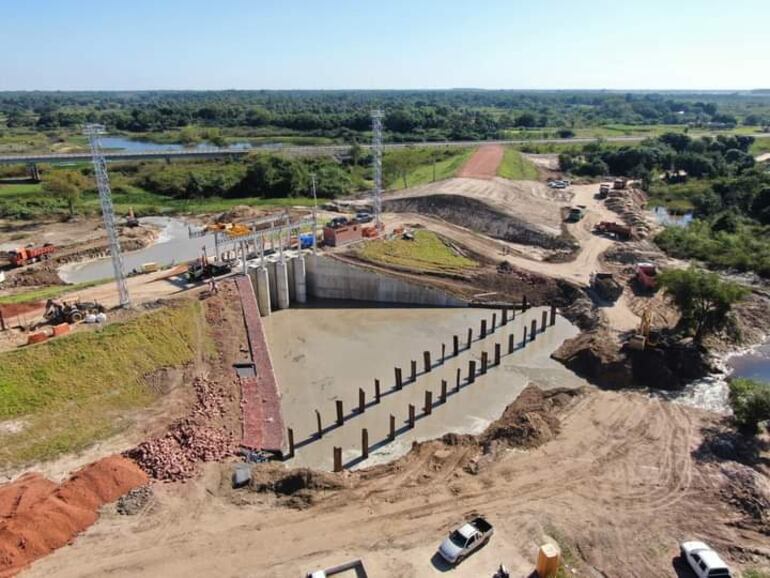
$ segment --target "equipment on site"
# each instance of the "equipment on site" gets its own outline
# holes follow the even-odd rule
[[[628,181],[628,179],[624,178],[620,177],[622,178],[618,178],[614,179],[613,184],[613,189],[618,190],[622,190],[626,188]]]
[[[566,220],[568,222],[578,222],[582,219],[585,214],[586,206],[582,205],[578,205],[570,208]]]
[[[129,212],[126,218],[126,226],[132,228],[140,226],[139,219],[135,215],[132,207],[130,207]]]
[[[610,183],[601,183],[600,186],[598,198],[601,199],[606,199],[609,193],[612,186]]]
[[[607,221],[601,221],[595,226],[594,231],[598,233],[615,235],[619,240],[628,240],[631,238],[633,231],[631,227],[623,224]]]
[[[503,564],[500,564],[493,578],[510,578],[510,572],[507,567]]]
[[[233,269],[229,263],[219,262],[211,262],[205,257],[201,257],[189,265],[186,274],[188,281],[193,282],[229,273]]]
[[[642,263],[638,263],[635,277],[640,287],[643,289],[651,291],[655,291],[657,287],[657,268],[653,263],[646,262]]]
[[[591,275],[590,285],[601,299],[610,302],[614,302],[618,300],[623,292],[623,287],[614,277],[612,273],[597,272]]]
[[[44,318],[47,323],[54,325],[58,325],[62,323],[76,323],[84,320],[89,315],[105,314],[106,308],[97,302],[77,302],[71,303],[49,299],[46,303]]]
[[[120,307],[130,307],[130,299],[127,286],[125,269],[123,263],[120,244],[117,231],[106,162],[101,146],[99,135],[105,132],[105,125],[95,124],[87,124],[84,128],[84,134],[88,136],[90,145],[92,158],[105,228],[107,232],[115,279],[118,288]]]
[[[494,532],[493,526],[484,518],[480,516],[465,523],[455,530],[449,533],[449,536],[443,541],[438,550],[438,554],[448,563],[454,565],[458,564],[469,555],[475,551],[488,543]]]
[[[649,337],[652,319],[652,309],[653,303],[651,302],[643,312],[637,332],[629,338],[628,345],[631,349],[640,350],[644,350],[649,342]]]
[[[42,260],[48,259],[50,255],[56,251],[55,245],[47,243],[38,247],[25,247],[16,249],[9,252],[9,258],[10,262],[13,267],[19,267]]]

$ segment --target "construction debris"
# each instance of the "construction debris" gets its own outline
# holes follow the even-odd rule
[[[217,461],[234,454],[238,445],[232,434],[224,430],[215,423],[218,418],[224,415],[226,402],[232,401],[232,395],[225,392],[223,388],[203,378],[197,378],[193,384],[197,400],[188,417],[183,418],[175,422],[164,436],[146,441],[135,448],[126,452],[125,455],[137,462],[142,469],[155,479],[165,481],[178,481],[188,479],[196,474],[200,462]]]

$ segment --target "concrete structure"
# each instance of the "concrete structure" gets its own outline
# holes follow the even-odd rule
[[[275,270],[277,290],[277,305],[279,309],[287,309],[290,303],[289,284],[287,263],[284,261],[280,261],[275,264]]]
[[[324,244],[335,247],[362,240],[362,225],[357,223],[348,225],[337,227],[332,227],[328,226],[324,227],[323,232]]]
[[[291,261],[294,280],[294,289],[296,302],[302,304],[306,303],[307,299],[306,269],[304,256],[301,254]]]
[[[268,271],[266,267],[260,267],[255,269],[254,270],[254,277],[260,315],[264,317],[270,314],[271,310],[271,302],[269,284]]]
[[[447,307],[461,307],[467,305],[464,301],[435,289],[406,281],[397,277],[383,274],[328,257],[308,255],[306,260],[307,272],[307,291],[310,296],[322,299],[334,299]]]

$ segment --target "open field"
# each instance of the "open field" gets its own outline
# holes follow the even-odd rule
[[[511,147],[506,147],[502,161],[498,167],[497,176],[511,180],[538,180],[539,176],[536,166],[525,157],[518,151]]]
[[[200,331],[200,307],[194,301],[142,315],[124,323],[113,323],[101,330],[81,332],[20,350],[0,353],[0,422],[17,425],[0,429],[0,469],[6,470],[24,463],[47,459],[63,453],[74,451],[118,432],[128,424],[130,411],[150,406],[160,394],[149,386],[145,377],[162,368],[184,365],[192,360],[204,345]]]
[[[452,274],[461,273],[478,265],[473,260],[460,254],[436,234],[425,230],[415,230],[414,235],[414,240],[395,239],[386,241],[376,241],[365,244],[357,253],[360,258],[378,264],[383,264],[420,271],[437,272]]]

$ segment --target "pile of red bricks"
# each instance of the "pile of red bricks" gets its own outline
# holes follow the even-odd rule
[[[175,481],[187,479],[197,474],[199,462],[216,461],[234,454],[237,444],[232,434],[213,424],[213,419],[222,416],[226,410],[226,403],[232,397],[221,388],[202,378],[197,378],[193,384],[197,400],[189,416],[175,422],[164,436],[149,440],[124,454],[133,460],[152,478],[167,481]]]

